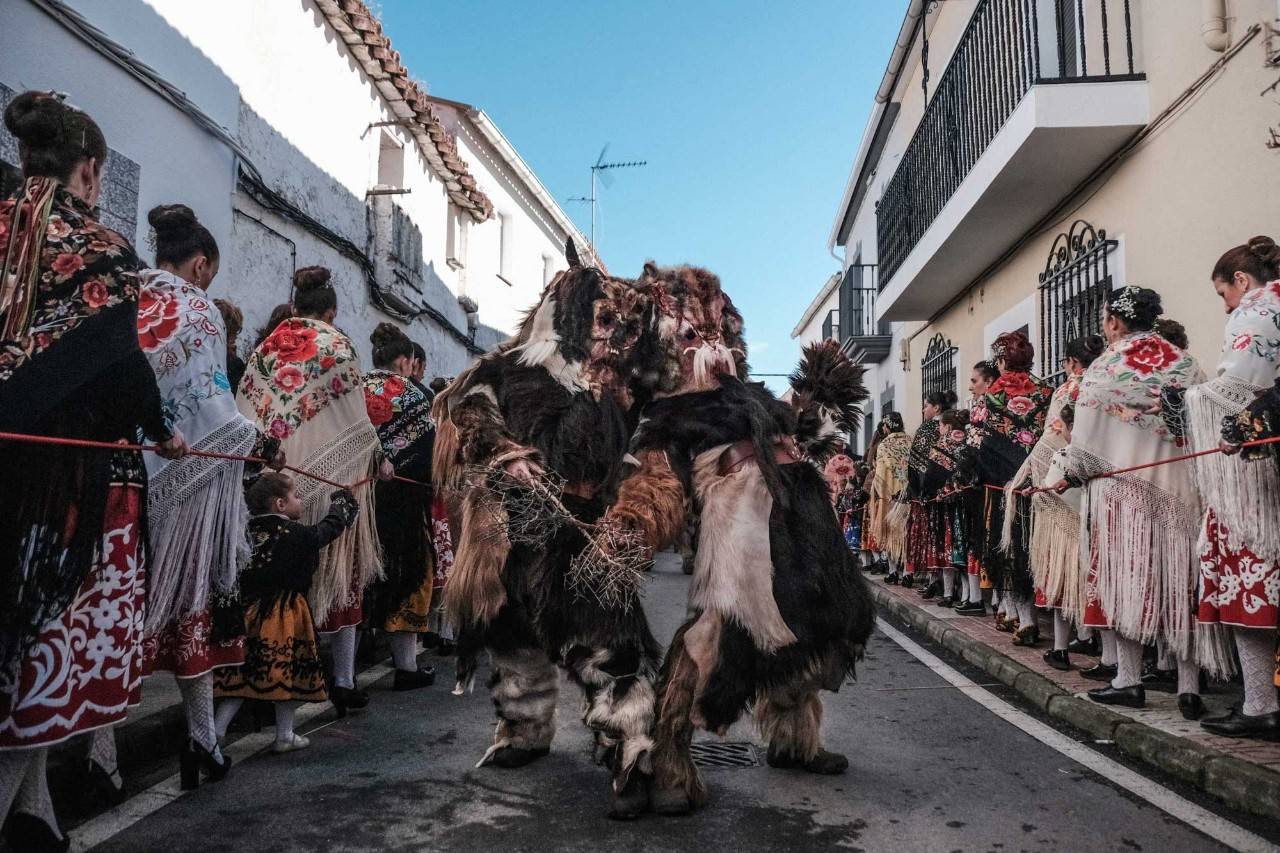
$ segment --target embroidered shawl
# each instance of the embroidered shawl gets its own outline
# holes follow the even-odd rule
[[[995,381],[972,411],[966,451],[961,457],[958,473],[963,485],[978,483],[1006,486],[1042,435],[1053,394],[1052,387],[1023,371],[1006,371]]]
[[[1224,419],[1236,416],[1250,405],[1258,392],[1270,387],[1280,376],[1280,280],[1246,293],[1228,319],[1216,377],[1189,390],[1186,396],[1187,431],[1196,451],[1217,447]],[[1212,509],[1221,527],[1226,529],[1228,546],[1232,551],[1247,547],[1268,564],[1280,560],[1280,528],[1273,514],[1259,508],[1280,506],[1280,479],[1274,466],[1254,464],[1238,455],[1211,454],[1196,459],[1197,481],[1207,509]]]
[[[152,551],[148,566],[146,634],[157,632],[182,615],[207,609],[211,592],[226,596],[234,591],[237,576],[250,558],[247,534],[248,511],[243,498],[243,462],[190,455],[171,461],[149,453],[145,459],[149,482],[148,505]],[[143,271],[137,323],[140,345],[157,377],[167,423],[181,431],[191,449],[244,456],[254,447],[258,431],[237,409],[226,371],[226,338],[221,314],[202,290],[171,273],[158,270]]]
[[[347,336],[332,326],[315,319],[292,318],[281,323],[250,356],[238,395],[239,409],[263,431],[280,440],[290,464],[340,483],[352,483],[374,474],[379,461],[380,444],[365,407],[363,375],[356,350]],[[365,587],[381,575],[380,546],[374,520],[372,488],[365,486],[355,490],[360,509],[356,522],[322,552],[320,568],[313,579],[310,602],[317,624],[324,624],[331,612],[358,605]],[[303,524],[316,524],[326,515],[333,487],[299,474],[294,479],[304,506]]]
[[[430,481],[430,465],[436,424],[431,415],[431,402],[415,383],[390,371],[376,368],[366,375],[364,382],[364,397],[369,419],[375,428],[384,453],[393,464],[398,474],[425,482]]]
[[[1194,590],[1197,573],[1195,540],[1200,516],[1198,496],[1192,481],[1193,465],[1168,464],[1086,483],[1082,496],[1081,558],[1086,567],[1092,562],[1100,604],[1121,636],[1146,643],[1162,637],[1184,660],[1191,654],[1194,620]],[[1118,468],[1166,460],[1183,452],[1180,439],[1172,433],[1158,409],[1163,388],[1185,388],[1203,381],[1203,373],[1193,357],[1151,331],[1133,333],[1112,343],[1083,374],[1066,464],[1071,476],[1082,479]]]
[[[890,509],[894,500],[906,487],[906,469],[907,457],[912,444],[912,437],[903,431],[885,435],[878,443],[875,468],[870,493],[870,535],[887,550],[891,551],[891,543],[898,545],[906,530],[899,531],[889,523]],[[893,553],[900,553],[895,547]]]

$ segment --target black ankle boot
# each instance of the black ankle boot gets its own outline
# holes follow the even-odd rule
[[[26,813],[16,812],[9,818],[7,836],[10,848],[23,853],[65,853],[70,847],[70,837],[64,833],[62,838],[58,838],[52,827],[40,818]]]
[[[86,805],[97,806],[103,805],[113,807],[122,803],[129,797],[123,782],[117,785],[112,776],[90,758],[87,763],[85,783],[81,799]]]
[[[766,758],[768,766],[779,769],[797,769],[820,775],[838,775],[843,773],[847,770],[849,762],[845,756],[819,748],[816,754],[808,760],[787,753],[777,752],[770,746]]]
[[[504,769],[514,769],[525,766],[549,754],[549,747],[531,748],[523,748],[508,745],[500,748],[494,752],[486,763]]]
[[[349,688],[334,686],[330,688],[330,699],[336,710],[338,718],[345,717],[349,710],[359,710],[365,708],[369,702],[369,696],[365,691]]]
[[[1069,654],[1067,650],[1052,650],[1045,653],[1043,657],[1044,662],[1052,668],[1061,671],[1070,671],[1071,667],[1069,658]]]
[[[396,669],[392,688],[397,691],[406,691],[431,686],[435,680],[435,668],[430,666],[424,666],[415,671],[408,671]]]
[[[201,780],[201,772],[208,776],[210,782],[221,781],[230,772],[231,760],[223,754],[220,763],[211,752],[192,739],[188,739],[180,755],[180,782],[182,790],[192,790],[198,788]]]
[[[1201,698],[1198,694],[1190,693],[1178,694],[1178,707],[1184,719],[1190,721],[1198,720],[1204,713],[1204,706]]]

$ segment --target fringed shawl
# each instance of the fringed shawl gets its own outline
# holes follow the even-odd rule
[[[365,376],[364,397],[369,419],[375,428],[384,453],[394,466],[398,474],[427,482],[430,478],[430,467],[435,431],[435,423],[431,415],[431,400],[412,382],[390,371],[375,369]]]
[[[894,501],[906,486],[907,459],[912,443],[912,437],[903,431],[884,436],[878,444],[875,469],[873,473],[870,510],[870,534],[884,551],[899,560],[905,548],[905,520],[893,518]]]
[[[1224,418],[1234,417],[1253,403],[1256,393],[1270,387],[1280,376],[1280,280],[1246,293],[1227,321],[1217,376],[1186,393],[1187,432],[1196,451],[1216,448],[1221,438]],[[1234,551],[1246,547],[1267,563],[1280,562],[1280,524],[1276,523],[1274,513],[1263,509],[1280,507],[1280,478],[1274,465],[1259,465],[1235,455],[1212,454],[1196,459],[1197,481],[1207,509],[1211,509],[1228,534],[1227,546]]]
[[[375,473],[381,444],[367,414],[358,355],[350,340],[333,326],[318,320],[294,317],[281,323],[250,357],[239,392],[239,409],[268,435],[278,438],[291,466],[316,473],[334,482],[353,483]],[[317,624],[323,624],[332,611],[357,605],[364,588],[381,575],[381,557],[373,510],[373,489],[366,486],[355,490],[360,512],[356,522],[322,552],[320,567],[313,580],[310,602]],[[316,524],[327,514],[332,487],[300,474],[295,479],[298,494],[304,504],[303,524]]]
[[[251,556],[247,536],[248,511],[243,498],[243,462],[190,455],[171,461],[150,453],[145,459],[149,479],[148,509],[152,550],[148,568],[146,634],[155,633],[182,615],[207,609],[211,592],[226,596],[234,591],[238,575]],[[203,292],[170,272],[144,270],[138,317],[139,342],[157,378],[167,422],[181,431],[192,450],[245,456],[254,446],[258,431],[237,409],[226,373],[226,340],[221,314]]]
[[[1160,637],[1183,659],[1188,659],[1192,649],[1195,581],[1197,576],[1196,534],[1201,515],[1191,465],[1176,462],[1086,483],[1082,505],[1081,558],[1086,566],[1093,565],[1101,605],[1120,635],[1146,644]],[[1162,388],[1187,387],[1203,381],[1203,373],[1193,357],[1152,332],[1133,333],[1111,344],[1083,375],[1067,462],[1068,474],[1081,480],[1118,468],[1166,460],[1183,452],[1180,442],[1158,411]]]

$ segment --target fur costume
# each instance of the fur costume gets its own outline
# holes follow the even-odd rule
[[[494,742],[479,763],[513,767],[545,754],[554,735],[558,664],[584,690],[583,718],[612,762],[614,794],[621,794],[637,766],[641,796],[649,759],[654,693],[660,653],[640,606],[610,607],[569,589],[568,568],[587,540],[577,528],[563,526],[542,546],[511,541],[502,522],[506,511],[478,471],[535,465],[565,480],[561,502],[579,521],[596,522],[613,496],[635,420],[630,390],[631,356],[647,320],[648,304],[632,283],[580,264],[570,245],[570,269],[555,276],[515,337],[480,359],[436,398],[433,411],[438,425],[433,471],[437,487],[462,491],[462,528],[446,598],[446,610],[459,629],[459,694],[470,684],[478,650],[488,648],[493,668],[491,687],[498,718]]]
[[[622,484],[606,521],[642,532],[654,548],[670,543],[684,521],[685,495],[692,495],[700,522],[689,605],[694,613],[677,632],[664,664],[655,733],[653,807],[661,813],[684,813],[705,801],[705,791],[688,751],[695,727],[723,734],[749,707],[769,744],[771,764],[810,767],[823,760],[837,773],[848,763],[820,748],[818,688],[838,689],[859,659],[873,627],[874,609],[869,593],[840,530],[821,471],[827,457],[835,451],[842,431],[856,428],[863,398],[862,369],[851,365],[833,344],[811,347],[791,381],[795,393],[791,406],[776,399],[762,384],[747,383],[742,320],[712,273],[691,267],[659,269],[647,264],[639,285],[653,298],[658,344],[657,363],[645,374],[656,383],[631,447],[639,467]]]

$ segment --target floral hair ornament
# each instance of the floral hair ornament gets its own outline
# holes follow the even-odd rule
[[[1137,316],[1137,308],[1135,300],[1138,290],[1137,286],[1130,285],[1122,288],[1114,293],[1108,304],[1108,312],[1128,322],[1135,320]]]

